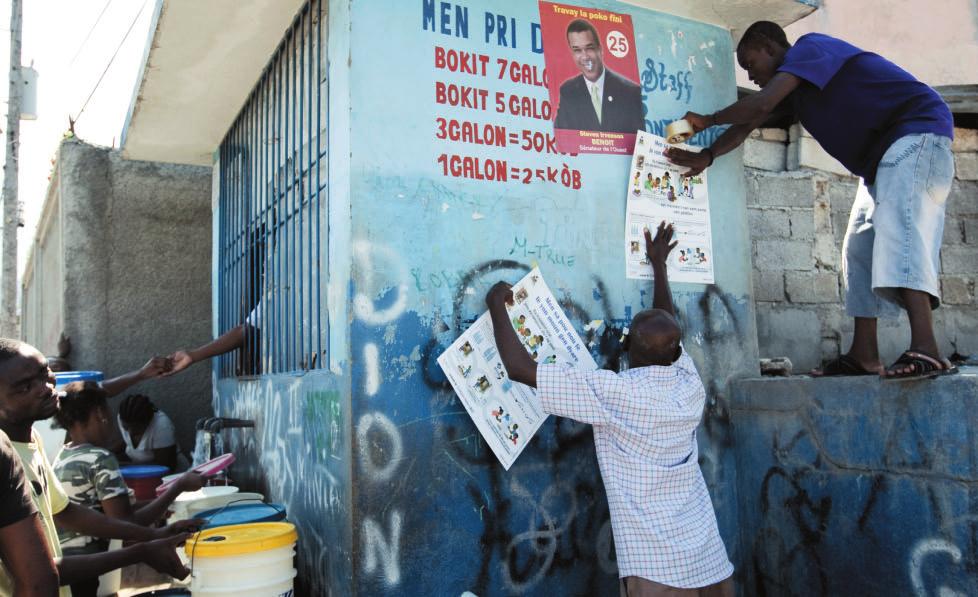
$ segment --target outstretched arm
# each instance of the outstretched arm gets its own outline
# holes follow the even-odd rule
[[[226,332],[214,340],[190,351],[178,350],[169,356],[173,363],[173,368],[165,375],[171,375],[183,370],[196,362],[229,352],[242,347],[245,342],[249,326],[248,324],[241,324]]]
[[[143,526],[149,526],[162,518],[166,513],[168,508],[181,493],[199,490],[204,484],[205,479],[199,473],[187,472],[174,483],[161,495],[149,503],[134,511],[129,501],[128,495],[115,496],[101,501],[102,508],[106,516],[131,522]]]
[[[147,564],[156,570],[179,579],[185,578],[190,572],[181,562],[175,550],[191,536],[187,533],[139,544],[117,550],[90,555],[72,556],[64,557],[57,563],[61,584],[66,585],[80,581],[93,578],[110,571],[134,564],[143,563]]]
[[[779,72],[758,92],[742,99],[711,115],[687,112],[683,119],[690,123],[695,133],[717,125],[728,124],[732,125],[708,148],[697,153],[675,148],[667,148],[666,155],[669,160],[680,166],[687,166],[691,169],[685,174],[695,176],[711,165],[714,159],[731,151],[742,144],[749,134],[771,118],[782,101],[800,85],[801,79],[789,73]]]
[[[497,349],[510,379],[537,388],[536,368],[537,364],[522,345],[513,328],[506,310],[506,304],[514,302],[510,284],[499,282],[491,288],[486,297],[486,303],[488,307],[493,326],[493,331]]]
[[[674,316],[676,315],[667,276],[667,259],[669,254],[679,242],[673,241],[674,231],[673,225],[662,221],[658,227],[654,240],[646,227],[644,231],[646,250],[646,255],[651,264],[653,275],[653,308],[663,310]]]
[[[167,358],[159,356],[154,356],[142,368],[127,373],[103,382],[101,385],[109,398],[120,394],[137,383],[160,376],[169,371],[172,366],[171,361]]]

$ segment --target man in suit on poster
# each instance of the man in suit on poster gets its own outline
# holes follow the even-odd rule
[[[605,67],[600,38],[594,26],[588,20],[574,19],[568,26],[566,36],[574,61],[581,74],[567,80],[560,86],[559,101],[554,127],[559,129],[630,133],[645,129],[640,86]]]

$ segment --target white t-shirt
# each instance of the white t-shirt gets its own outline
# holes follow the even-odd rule
[[[150,422],[140,441],[138,446],[133,446],[129,432],[123,426],[120,417],[119,422],[119,427],[126,446],[126,455],[135,463],[145,463],[152,462],[154,455],[153,450],[170,447],[176,445],[174,425],[163,411],[157,411]]]

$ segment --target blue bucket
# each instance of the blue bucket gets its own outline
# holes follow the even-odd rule
[[[201,529],[208,529],[216,527],[265,522],[280,522],[286,519],[286,508],[280,504],[258,503],[252,503],[233,504],[220,508],[216,508],[198,513],[195,518],[203,519],[207,521]]]
[[[164,466],[154,465],[128,465],[120,467],[121,474],[127,485],[132,489],[137,500],[151,500],[155,498],[155,490],[162,482],[162,477],[169,472],[169,468]]]
[[[89,381],[102,382],[104,378],[102,371],[69,371],[65,372],[55,372],[56,386],[59,388],[69,383],[77,381]]]
[[[119,468],[124,479],[143,479],[157,477],[161,477],[165,475],[169,472],[169,468],[165,466],[155,465],[124,465]]]

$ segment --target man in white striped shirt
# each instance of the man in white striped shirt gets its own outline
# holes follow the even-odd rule
[[[606,490],[623,593],[629,597],[676,596],[733,597],[732,567],[718,530],[715,514],[698,462],[696,434],[705,403],[705,389],[693,363],[680,344],[681,335],[667,281],[666,260],[673,247],[673,227],[660,224],[654,240],[646,229],[646,252],[654,272],[653,308],[635,315],[626,344],[631,369],[620,374],[607,370],[584,371],[565,365],[537,364],[521,345],[507,317],[505,305],[513,300],[509,284],[499,283],[486,296],[499,353],[511,379],[536,388],[545,412],[592,424],[598,461]]]

